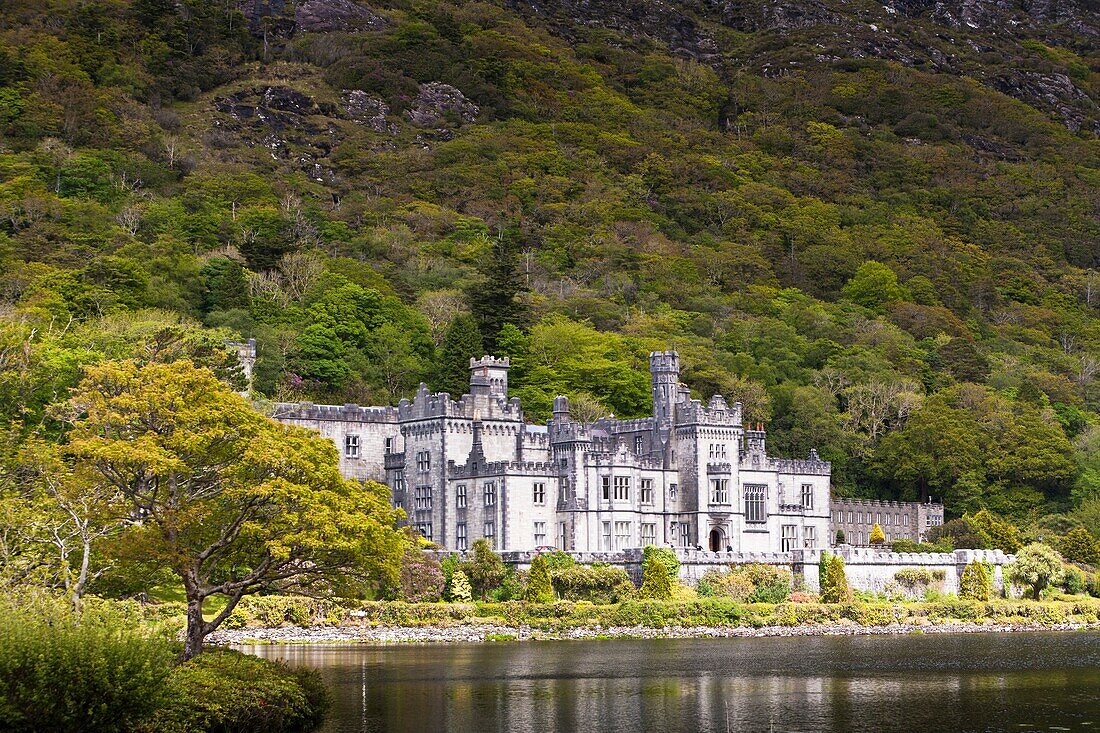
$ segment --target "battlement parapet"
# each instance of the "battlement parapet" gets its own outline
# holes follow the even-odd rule
[[[397,423],[399,419],[398,407],[363,407],[355,404],[335,405],[320,405],[309,402],[300,402],[296,403],[274,403],[269,416],[281,420],[354,422],[369,423]]]

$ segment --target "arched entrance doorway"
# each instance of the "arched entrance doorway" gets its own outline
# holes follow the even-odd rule
[[[710,551],[715,552],[724,551],[726,546],[724,535],[724,532],[719,528],[715,528],[710,531],[708,544]]]

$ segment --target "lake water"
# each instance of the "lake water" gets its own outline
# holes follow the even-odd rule
[[[686,640],[628,640],[497,643],[461,645],[336,646],[255,646],[243,651],[319,668],[337,696],[325,733],[452,731],[456,733],[590,733],[618,731],[831,731],[835,732],[1056,731],[1100,731],[1100,633],[1020,633],[1004,635],[982,634]]]

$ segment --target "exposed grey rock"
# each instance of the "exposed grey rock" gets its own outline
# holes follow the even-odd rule
[[[397,135],[398,127],[387,119],[391,110],[385,101],[362,90],[343,90],[342,95],[344,109],[348,116],[357,123],[366,125],[377,132]]]
[[[420,85],[418,94],[412,105],[405,113],[412,123],[420,127],[431,128],[449,128],[476,121],[480,108],[465,97],[461,91],[450,85],[439,82],[430,82]]]
[[[296,7],[295,16],[296,29],[301,32],[355,31],[367,30],[378,30],[386,26],[386,20],[374,11],[349,0],[307,0]]]

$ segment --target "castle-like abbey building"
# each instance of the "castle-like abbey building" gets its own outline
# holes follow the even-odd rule
[[[555,398],[552,419],[545,425],[527,424],[518,398],[508,399],[508,360],[488,356],[471,361],[470,393],[455,402],[448,393],[430,393],[424,384],[413,398],[393,407],[332,406],[298,402],[277,404],[275,418],[315,429],[338,444],[344,476],[386,482],[392,489],[394,502],[425,537],[450,550],[466,550],[475,540],[486,537],[497,551],[528,550],[549,545],[572,552],[615,551],[655,544],[748,552],[776,552],[827,547],[837,527],[854,529],[844,512],[831,512],[830,465],[813,451],[803,460],[768,457],[763,426],[743,426],[741,405],[715,395],[704,405],[679,380],[680,364],[677,352],[655,352],[650,355],[654,415],[633,421],[604,418],[588,424],[572,419],[567,397]],[[899,516],[898,524],[885,527],[890,539],[922,537],[931,505],[890,503],[890,514]]]

